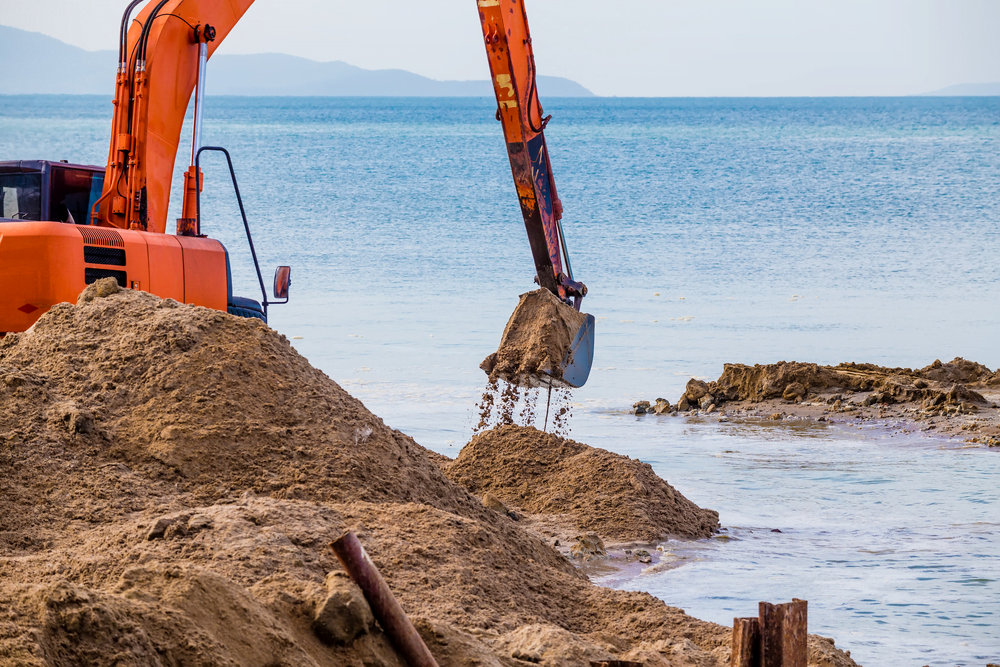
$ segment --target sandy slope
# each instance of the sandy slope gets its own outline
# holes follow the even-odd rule
[[[598,588],[555,549],[448,478],[426,450],[382,421],[292,349],[288,341],[259,322],[106,286],[91,288],[78,305],[58,304],[27,332],[0,339],[0,663],[7,665],[398,665],[398,660],[378,628],[340,645],[325,645],[316,632],[318,614],[329,607],[327,574],[340,570],[327,544],[347,529],[354,530],[443,665],[586,665],[589,659],[616,656],[645,660],[647,665],[727,665],[729,629],[694,619],[648,595]],[[827,641],[811,639],[811,665],[854,665]]]

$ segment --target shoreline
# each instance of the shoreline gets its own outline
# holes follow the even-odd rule
[[[710,419],[718,422],[753,423],[764,425],[806,421],[824,425],[858,426],[867,424],[876,429],[903,434],[922,433],[1000,451],[1000,371],[991,371],[984,366],[958,358],[945,364],[939,361],[919,370],[880,367],[869,364],[844,364],[834,367],[795,362],[750,366],[729,363],[718,380],[710,383],[692,378],[675,406],[663,398],[635,403],[629,412],[639,417],[650,415]]]

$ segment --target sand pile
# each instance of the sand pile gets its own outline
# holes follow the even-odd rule
[[[649,464],[528,427],[504,426],[476,435],[445,470],[447,475],[477,495],[492,494],[518,513],[564,515],[579,531],[592,531],[605,540],[650,542],[677,536],[696,538],[710,536],[719,525],[717,512],[696,506],[655,474]]]
[[[694,660],[725,650],[725,631],[689,618],[647,596],[596,589],[559,555],[447,479],[414,441],[392,430],[295,353],[284,339],[257,323],[128,291],[52,309],[33,329],[0,342],[0,660],[6,664],[330,664],[399,664],[378,630],[341,647],[323,645],[313,625],[324,600],[326,573],[337,568],[326,544],[346,528],[354,528],[444,664],[467,664],[474,655],[484,664],[512,664],[510,654],[535,650],[514,631],[535,623],[558,635],[567,654],[574,643],[597,646],[606,655],[621,655],[640,647],[646,626],[671,647],[694,638]],[[623,608],[635,612],[631,628],[613,627]]]
[[[332,627],[339,567],[327,544],[347,529],[354,530],[443,665],[522,665],[525,656],[544,665],[583,666],[583,656],[620,657],[650,654],[648,665],[722,665],[727,661],[729,629],[688,617],[648,595],[597,588],[555,550],[451,481],[414,440],[386,426],[263,324],[126,290],[53,307],[31,330],[0,340],[0,665],[400,665],[377,626],[341,645],[327,643],[347,626]],[[837,666],[854,664],[827,643],[814,638],[813,656],[832,652]]]
[[[515,384],[538,384],[530,379],[539,374],[551,376],[557,380],[561,377],[562,367],[575,336],[586,321],[586,315],[565,304],[545,288],[520,295],[520,301],[504,330],[498,350],[487,357],[480,366],[487,374],[491,381],[502,379]]]

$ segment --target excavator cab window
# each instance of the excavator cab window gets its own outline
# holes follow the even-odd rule
[[[103,184],[103,174],[88,170],[59,167],[53,164],[50,177],[50,195],[49,216],[55,221],[85,225],[90,225],[90,213],[92,205],[101,195]]]
[[[0,173],[0,217],[7,219],[37,221],[41,219],[41,173]]]

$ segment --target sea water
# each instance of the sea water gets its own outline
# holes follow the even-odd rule
[[[546,130],[575,276],[591,289],[584,308],[598,317],[595,367],[587,386],[574,392],[573,438],[644,460],[697,504],[719,510],[727,539],[667,543],[669,568],[603,583],[650,592],[702,618],[729,625],[733,616],[755,615],[757,601],[809,600],[810,631],[832,636],[863,665],[980,665],[1000,659],[1000,455],[895,432],[790,424],[752,425],[626,414],[635,400],[677,399],[689,377],[716,378],[725,362],[853,361],[912,367],[959,356],[1000,367],[1000,98],[841,98],[829,99],[543,99],[554,119]],[[266,282],[276,264],[292,265],[291,304],[271,307],[271,321],[301,352],[385,420],[430,448],[454,457],[470,435],[484,378],[477,365],[494,347],[519,294],[533,288],[533,267],[491,99],[207,98],[204,141],[230,149]],[[0,97],[0,159],[49,159],[106,163],[111,101],[100,97]],[[260,297],[228,172],[219,155],[205,155],[204,230],[230,248],[238,294]],[[187,129],[174,178],[175,203],[188,153]]]

